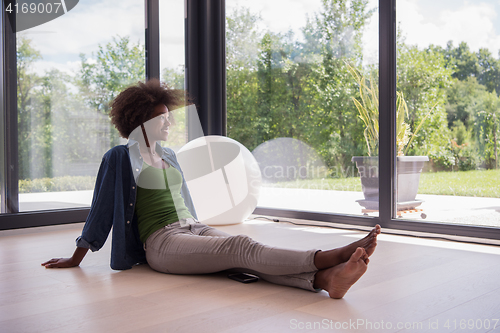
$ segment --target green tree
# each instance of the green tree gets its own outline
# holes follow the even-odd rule
[[[450,59],[453,72],[452,76],[460,80],[464,80],[469,77],[474,76],[478,76],[480,72],[480,68],[477,55],[473,52],[470,49],[466,42],[461,42],[458,47],[450,50]]]
[[[476,137],[476,142],[479,151],[479,155],[484,162],[484,166],[488,169],[494,169],[498,168],[498,152],[500,128],[500,98],[493,92],[489,93],[481,100],[482,104],[477,108],[481,110],[475,114],[474,129]]]
[[[31,40],[23,36],[17,38],[16,50],[17,60],[17,98],[18,120],[18,139],[19,161],[19,175],[20,179],[30,178],[30,169],[31,153],[30,142],[33,137],[32,128],[32,124],[37,124],[36,120],[32,122],[32,118],[36,116],[36,111],[32,106],[32,95],[34,91],[41,82],[41,78],[34,72],[32,68],[34,63],[42,58],[40,52],[32,47]]]
[[[478,75],[478,82],[486,87],[489,92],[497,91],[495,92],[500,93],[500,60],[494,58],[489,50],[485,48],[480,48],[477,54],[478,62],[480,68],[480,72]]]
[[[262,39],[260,46],[261,51],[258,61],[258,112],[257,133],[260,143],[278,137],[287,137],[300,138],[301,134],[297,129],[297,118],[299,114],[301,94],[303,86],[301,82],[303,71],[300,71],[301,64],[294,63],[292,59],[294,50],[292,33],[284,35],[267,32]]]
[[[361,43],[362,31],[372,11],[367,10],[367,0],[344,1],[338,0],[324,0],[322,10],[303,28],[304,42],[299,42],[292,32],[279,34],[268,31],[261,33],[257,27],[259,17],[250,13],[247,9],[239,9],[228,16],[226,29],[228,134],[251,149],[264,142],[279,137],[290,137],[298,139],[312,146],[331,167],[351,165],[350,157],[364,152],[363,129],[355,115],[356,111],[350,97],[355,91],[344,63],[344,59],[355,59],[354,63],[361,64]]]
[[[144,61],[145,57],[144,45],[131,43],[129,37],[122,37],[118,36],[104,46],[98,45],[98,52],[92,54],[92,60],[87,59],[86,54],[80,54],[81,66],[76,83],[86,102],[91,108],[99,111],[103,114],[107,115],[109,111],[109,103],[123,90],[127,87],[138,82],[145,80],[145,65]],[[118,142],[118,133],[114,127],[110,123],[109,132],[110,146],[115,146]]]
[[[164,82],[169,86],[176,89],[185,89],[184,84],[185,77],[184,70],[184,66],[181,65],[176,68],[164,68],[162,72],[161,78],[162,82]]]
[[[82,94],[71,92],[73,88],[67,83],[72,81],[69,75],[54,68],[46,72],[41,90],[37,99],[39,104],[38,108],[46,115],[47,121],[46,130],[51,144],[50,155],[51,159],[50,174],[46,173],[44,177],[61,176],[78,173],[88,173],[92,168],[96,171],[103,154],[109,147],[109,139],[107,135],[109,126],[109,118],[97,110],[89,108]],[[48,152],[41,160],[49,160]],[[36,149],[41,151],[44,149]]]
[[[259,117],[258,110],[258,99],[259,81],[257,71],[257,60],[260,48],[259,42],[262,36],[257,26],[261,19],[258,15],[252,13],[246,8],[237,8],[226,19],[226,68],[227,118],[227,133],[229,137],[233,138],[252,150],[262,142],[262,133],[256,133],[257,127],[262,131],[266,131],[266,120]]]
[[[339,166],[345,168],[351,165],[351,156],[366,154],[366,148],[364,144],[363,127],[357,116],[357,111],[350,96],[356,96],[357,92],[354,81],[350,75],[345,61],[361,67],[362,59],[362,47],[361,42],[363,29],[374,11],[367,8],[367,1],[361,0],[352,1],[332,0],[323,0],[321,12],[316,15],[313,20],[309,20],[303,30],[306,42],[302,46],[303,53],[301,58],[313,60],[311,79],[315,99],[313,105],[314,110],[310,135],[314,147],[318,147],[320,154],[331,168]]]
[[[420,50],[415,46],[410,46],[402,44],[398,49],[397,75],[398,85],[398,90],[403,93],[408,106],[410,126],[412,133],[428,113],[432,111],[413,141],[409,150],[409,155],[428,155],[446,165],[450,165],[454,162],[449,149],[449,131],[445,107],[446,103],[446,88],[450,85],[452,72],[445,67],[445,60],[442,54],[431,48]]]
[[[455,120],[451,128],[451,137],[450,141],[451,145],[451,150],[453,154],[455,159],[455,163],[453,168],[462,171],[473,170],[477,168],[478,164],[477,152],[477,148],[473,137],[472,130],[467,129],[464,123],[460,120]]]
[[[454,48],[451,40],[445,49],[440,47],[432,46],[430,48],[442,54],[445,60],[445,67],[452,71],[453,80],[451,85],[446,89],[447,97],[446,106],[448,125],[455,132],[458,122],[463,123],[466,131],[474,133],[470,143],[457,144],[451,140],[451,150],[458,159],[456,162],[459,169],[471,169],[479,164],[487,168],[495,167],[497,163],[497,115],[496,106],[497,93],[500,89],[500,61],[494,58],[488,48],[482,48],[476,53],[472,52],[465,42],[461,42],[458,47]],[[461,146],[467,144],[467,147]]]
[[[241,7],[233,10],[226,18],[226,62],[227,70],[232,71],[237,71],[247,69],[255,71],[257,68],[256,60],[259,53],[259,42],[263,35],[258,27],[258,23],[262,21],[259,15],[251,13],[248,8]]]
[[[478,52],[474,53],[470,50],[466,42],[461,42],[457,48],[453,47],[452,41],[448,41],[446,48],[432,45],[428,48],[442,54],[445,60],[445,67],[451,69],[453,77],[461,81],[465,81],[470,78],[476,78],[478,83],[484,85],[489,92],[495,91],[500,92],[500,60],[494,58],[490,51],[486,48],[480,48]]]
[[[362,46],[361,42],[364,28],[375,9],[368,10],[368,0],[322,0],[322,10],[317,14],[312,22],[308,22],[304,31],[312,33],[306,36],[306,40],[313,43],[312,49],[320,49],[323,55],[328,54],[332,59],[349,58],[355,58],[362,61]],[[319,45],[310,37],[313,37],[320,41]]]
[[[459,119],[467,128],[471,128],[474,120],[474,114],[478,112],[478,107],[481,108],[482,100],[486,97],[487,91],[486,87],[478,83],[477,79],[474,77],[470,77],[465,80],[461,81],[457,79],[453,79],[450,85],[446,90],[447,98],[446,108],[449,128]]]
[[[53,68],[40,75],[34,73],[33,66],[41,57],[40,53],[33,47],[30,39],[20,36],[17,41],[18,103],[19,153],[19,171],[20,179],[28,179],[60,176],[76,171],[71,169],[75,166],[86,168],[85,164],[94,164],[99,162],[103,152],[110,147],[110,126],[107,114],[106,92],[112,98],[124,87],[127,80],[131,83],[136,82],[144,71],[143,60],[140,56],[140,46],[130,46],[126,37],[100,48],[95,62],[87,62],[82,54],[81,78],[74,80],[67,74]],[[80,93],[73,93],[72,82],[76,83]]]

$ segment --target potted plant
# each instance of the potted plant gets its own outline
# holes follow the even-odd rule
[[[356,201],[367,210],[378,210],[379,195],[378,166],[379,120],[378,87],[372,77],[367,84],[366,78],[354,67],[346,63],[351,74],[359,86],[360,100],[352,97],[360,117],[365,125],[364,135],[367,145],[369,156],[352,156],[352,161],[356,163],[361,179],[364,200]],[[409,124],[405,121],[408,117],[408,108],[403,93],[397,91],[396,110],[396,128],[397,162],[396,166],[397,182],[397,210],[404,210],[414,209],[423,202],[416,199],[420,175],[425,162],[429,160],[428,156],[405,156],[413,139],[435,106],[426,114],[413,133],[411,133]]]

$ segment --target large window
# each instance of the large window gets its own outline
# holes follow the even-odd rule
[[[96,175],[103,154],[110,148],[123,142],[108,119],[108,103],[125,87],[145,78],[144,45],[144,0],[102,1],[80,2],[63,16],[44,24],[17,33],[17,81],[19,208],[21,212],[77,207],[86,207],[90,205]]]
[[[355,215],[363,214],[378,215],[378,1],[372,1],[256,1],[234,0],[226,3],[227,125],[228,136],[240,142],[253,152],[260,166],[264,182],[258,206],[262,207]]]
[[[417,1],[397,1],[398,38],[397,43],[397,88],[401,101],[405,100],[407,109],[401,111],[404,122],[401,128],[400,148],[397,166],[400,214],[415,221],[423,216],[432,221],[481,226],[500,227],[499,211],[500,183],[499,157],[500,141],[500,59],[500,20],[496,17],[500,10],[500,3],[492,0],[469,1],[435,2],[416,0]],[[405,208],[416,209],[404,212]]]

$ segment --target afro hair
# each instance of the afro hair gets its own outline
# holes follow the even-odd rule
[[[171,110],[185,105],[185,91],[177,89],[171,89],[165,84],[156,79],[151,79],[144,83],[140,82],[127,88],[118,95],[110,104],[111,110],[109,115],[112,122],[122,137],[128,138],[131,132],[139,126],[150,119],[154,113],[155,107],[162,104]]]

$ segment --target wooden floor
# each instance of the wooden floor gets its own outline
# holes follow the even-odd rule
[[[74,240],[80,233],[83,224],[5,231],[0,233],[0,332],[242,332],[401,332],[500,332],[500,247],[433,240],[382,234],[379,238],[378,247],[371,259],[367,273],[356,283],[342,300],[333,300],[324,292],[316,293],[272,284],[262,281],[246,285],[230,280],[223,274],[196,276],[167,275],[152,271],[146,264],[127,271],[112,271],[109,266],[110,249],[109,241],[101,251],[87,255],[80,267],[69,269],[44,269],[40,263],[51,258],[71,255],[74,249]],[[285,223],[253,221],[238,225],[219,227],[224,231],[234,234],[243,233],[268,244],[300,249],[327,249],[343,245],[363,236],[362,232],[328,228],[295,226]]]

